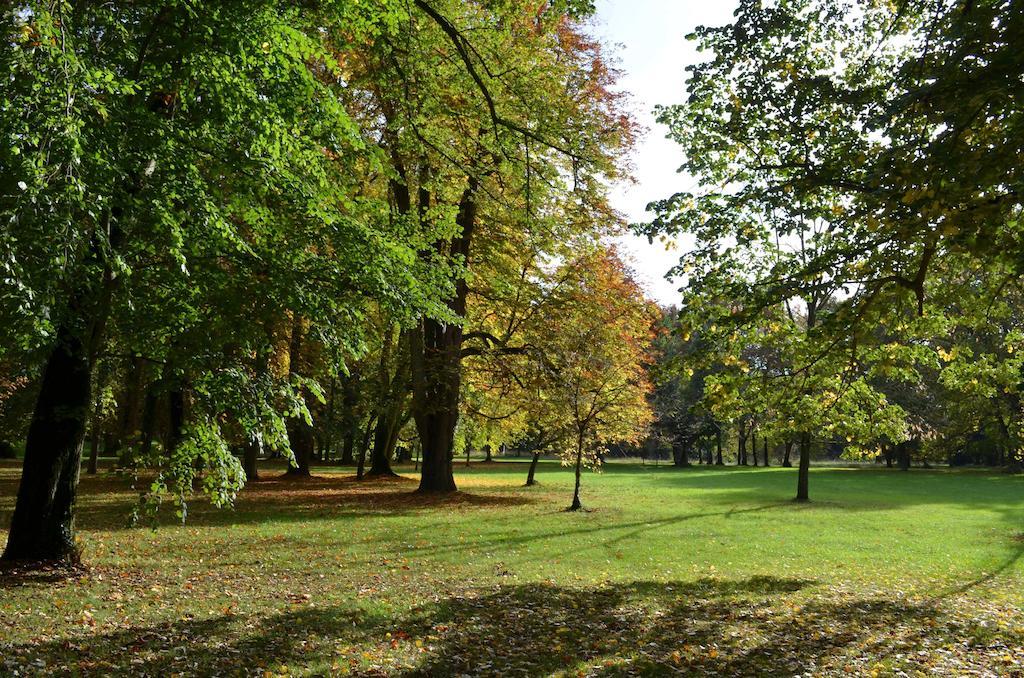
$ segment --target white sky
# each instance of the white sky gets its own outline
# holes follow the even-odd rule
[[[653,111],[656,105],[682,102],[685,97],[685,66],[704,60],[685,36],[699,25],[723,25],[731,22],[736,0],[598,0],[595,31],[605,42],[618,46],[614,51],[622,71],[621,88],[632,94],[635,117],[648,133],[640,140],[634,159],[636,184],[616,187],[612,204],[632,222],[647,221],[652,216],[645,211],[647,203],[693,187],[693,178],[676,173],[683,160],[679,146],[664,137],[667,130],[655,122]],[[620,249],[631,258],[639,278],[652,298],[662,304],[679,303],[678,285],[664,279],[664,273],[678,261],[680,250],[667,251],[662,243],[648,244],[646,238],[627,236],[620,239]]]

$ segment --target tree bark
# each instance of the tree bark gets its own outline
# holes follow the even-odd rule
[[[763,463],[764,467],[770,467],[769,456],[769,446],[768,441],[766,436],[763,442],[763,454],[764,452]]]
[[[525,485],[528,487],[536,485],[535,475],[541,454],[539,450],[534,452],[529,468],[527,479]]]
[[[371,456],[371,467],[366,475],[372,477],[398,477],[391,467],[390,454],[396,436],[395,432],[396,424],[393,413],[389,412],[378,418],[374,433],[373,446]]]
[[[722,448],[722,432],[719,426],[716,431],[716,442],[717,452],[716,465],[722,466],[724,464]]]
[[[737,465],[748,466],[747,459],[746,441],[747,437],[742,423],[741,423],[738,430],[737,451]]]
[[[572,503],[567,511],[577,511],[581,509],[580,492],[582,463],[583,445],[583,437],[581,433],[577,439],[577,446],[575,462],[575,478],[574,493]]]
[[[689,467],[691,464],[689,460],[687,445],[681,443],[677,448],[678,451],[674,453],[674,461],[676,466],[681,467]]]
[[[287,429],[290,447],[294,456],[294,463],[289,464],[285,475],[297,477],[310,477],[310,461],[312,457],[315,441],[313,427],[304,417],[292,417],[287,424]],[[302,321],[297,317],[293,319],[291,338],[289,345],[289,372],[298,375],[302,371],[300,366],[303,337]]]
[[[361,443],[357,467],[357,480],[362,480],[365,475],[365,462],[370,442],[370,437],[374,430],[374,424],[377,417],[371,417],[367,423]]]
[[[117,429],[113,437],[111,448],[105,451],[107,455],[118,454],[130,454],[132,447],[137,444],[140,425],[140,402],[144,385],[145,369],[145,362],[140,356],[132,356],[118,409]]]
[[[422,446],[422,468],[419,492],[453,492],[457,490],[452,465],[460,396],[463,331],[460,323],[442,323],[426,317],[410,334],[410,346],[414,419]],[[476,194],[479,180],[471,175],[461,197],[456,221],[460,233],[450,241],[448,249],[452,257],[468,260],[477,214]],[[466,279],[457,280],[454,297],[448,302],[449,309],[458,317],[465,317],[468,288]],[[426,207],[427,197],[420,196],[421,213]]]
[[[245,474],[247,482],[259,481],[258,462],[259,443],[255,440],[251,438],[245,442],[243,453],[243,470]]]
[[[759,463],[758,457],[757,440],[756,429],[752,428],[751,431],[751,454],[755,467],[758,467]]]
[[[28,433],[21,481],[3,560],[78,564],[80,555],[75,540],[75,505],[81,458],[90,406],[93,359],[85,341],[63,325],[58,332],[56,344],[48,357]]]
[[[787,440],[784,444],[784,454],[783,459],[782,466],[786,468],[790,468],[792,466],[791,461],[791,453],[793,445],[793,441]]]
[[[340,463],[345,466],[349,466],[354,465],[355,461],[354,457],[355,437],[355,431],[350,429],[345,432],[343,443],[342,455]]]
[[[809,480],[810,449],[811,441],[810,433],[803,433],[800,442],[800,451],[797,494],[795,500],[799,502],[805,502],[809,501],[809,494],[808,492]]]
[[[897,450],[899,458],[900,470],[905,471],[909,471],[911,464],[911,457],[910,446],[904,442],[897,445]]]
[[[93,413],[91,422],[90,447],[87,471],[88,475],[95,475],[98,471],[98,460],[100,437],[100,431],[102,412],[102,398],[99,392],[94,397]]]

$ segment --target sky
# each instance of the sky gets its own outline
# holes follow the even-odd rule
[[[621,88],[632,95],[632,110],[637,120],[647,131],[638,144],[633,160],[635,184],[616,185],[613,195],[613,205],[632,223],[650,220],[651,216],[645,209],[648,203],[694,187],[694,179],[676,172],[684,159],[681,150],[673,141],[665,138],[666,128],[656,123],[653,111],[656,106],[682,102],[685,98],[685,66],[704,60],[693,44],[684,38],[699,25],[720,25],[731,23],[736,0],[598,0],[594,31],[606,44],[610,44],[622,70]],[[673,251],[666,251],[665,244],[630,235],[620,239],[619,248],[628,256],[649,296],[661,304],[679,303],[678,284],[665,280],[664,275],[677,261],[686,241],[681,241]]]

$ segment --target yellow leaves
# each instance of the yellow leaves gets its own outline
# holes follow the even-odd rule
[[[959,352],[959,347],[955,346],[948,351],[940,346],[937,350],[937,353],[942,361],[947,363],[951,362],[956,359]]]

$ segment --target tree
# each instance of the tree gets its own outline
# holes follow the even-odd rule
[[[538,8],[531,3],[416,2],[424,20],[413,22],[409,30],[380,41],[358,73],[374,100],[375,118],[382,122],[381,136],[394,168],[391,190],[396,211],[436,236],[419,254],[424,262],[444,262],[451,271],[446,316],[423,316],[409,330],[413,417],[423,449],[421,492],[446,492],[456,490],[452,469],[466,352],[493,347],[468,324],[470,300],[476,281],[489,279],[484,274],[491,260],[500,260],[529,233],[534,251],[554,253],[565,239],[560,237],[565,231],[593,232],[615,222],[607,205],[604,178],[618,175],[617,161],[629,144],[633,127],[611,88],[615,75],[602,56],[600,43],[586,38],[577,22],[590,3],[549,3]],[[535,214],[553,214],[551,219],[535,219]]]
[[[416,232],[393,227],[380,201],[358,198],[359,168],[369,157],[358,127],[339,101],[346,82],[336,54],[383,30],[402,12],[388,4],[321,3],[314,9],[286,3],[137,3],[114,6],[30,2],[3,12],[0,29],[13,45],[4,55],[6,77],[0,86],[3,177],[1,209],[6,230],[0,258],[9,272],[0,304],[5,347],[47,354],[27,440],[23,474],[4,559],[75,563],[74,508],[82,446],[90,410],[94,366],[115,332],[132,352],[161,364],[169,395],[192,404],[178,410],[156,491],[172,487],[180,498],[199,469],[218,503],[230,503],[242,472],[225,443],[221,420],[228,411],[249,427],[248,434],[282,439],[283,418],[309,410],[297,391],[317,392],[312,383],[265,379],[249,368],[268,340],[258,319],[290,313],[326,319],[318,329],[322,342],[358,348],[358,327],[348,323],[367,296],[414,316],[440,313],[439,290],[414,255],[424,247]],[[337,35],[320,30],[327,25],[340,28]]]
[[[557,294],[558,301],[543,310],[546,328],[560,328],[550,336],[543,349],[547,373],[546,395],[568,413],[572,431],[562,452],[563,463],[573,466],[575,475],[573,499],[568,511],[581,510],[580,487],[582,467],[600,465],[601,446],[611,442],[639,442],[653,418],[647,399],[651,390],[646,371],[655,325],[659,316],[657,308],[646,299],[628,269],[613,249],[601,249],[567,264],[574,274]]]
[[[651,234],[695,233],[701,246],[689,259],[697,296],[722,308],[711,321],[732,328],[749,327],[784,305],[798,307],[805,336],[787,371],[808,377],[782,410],[796,416],[817,404],[830,410],[843,405],[821,402],[820,394],[843,394],[855,385],[861,405],[879,402],[867,378],[875,365],[895,361],[911,364],[921,356],[895,355],[918,352],[929,322],[912,320],[926,313],[926,288],[940,261],[960,253],[1018,261],[1021,171],[1010,159],[1021,143],[1019,80],[1007,75],[1020,70],[1022,56],[1009,44],[1024,19],[1017,3],[904,2],[895,7],[884,3],[795,0],[769,4],[741,1],[734,25],[699,29],[695,36],[714,58],[693,68],[687,103],[664,109],[661,118],[686,150],[685,170],[701,178],[701,188],[655,204],[660,216],[645,230]],[[801,457],[798,497],[806,498],[806,470],[814,423],[813,416],[799,432]],[[979,97],[963,97],[966,79],[979,83]],[[813,372],[843,374],[838,383],[821,383]]]

